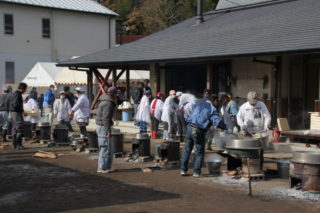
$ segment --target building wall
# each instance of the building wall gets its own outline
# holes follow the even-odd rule
[[[106,15],[58,10],[47,8],[34,7],[4,3],[0,3],[0,84],[5,82],[5,61],[11,61],[15,62],[15,81],[18,82],[22,80],[36,62],[48,62],[65,60],[73,56],[80,56],[115,46],[115,18]],[[4,13],[13,14],[14,26],[14,35],[4,35]],[[49,18],[51,27],[51,38],[42,38],[42,18]]]
[[[260,95],[266,95],[268,99],[272,97],[273,78],[274,80],[273,73],[273,67],[272,65],[253,62],[252,58],[240,58],[232,60],[232,68],[231,89],[233,97],[237,97],[241,99],[245,99],[248,92],[254,90]],[[275,57],[259,57],[259,59],[269,61],[275,61]],[[267,75],[268,81],[264,86],[264,79]]]

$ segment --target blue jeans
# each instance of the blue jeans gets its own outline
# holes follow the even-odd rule
[[[98,166],[98,170],[102,170],[111,169],[113,157],[113,150],[111,138],[107,138],[106,135],[106,129],[104,126],[96,125],[96,130],[98,137],[99,149]]]
[[[140,130],[139,133],[147,133],[147,122],[141,121],[139,123]]]
[[[134,124],[135,126],[139,126],[139,122],[135,119],[135,115],[136,116],[139,104],[134,104]]]
[[[206,132],[205,130],[201,130],[190,126],[187,126],[186,137],[186,139],[184,151],[182,155],[181,164],[181,170],[185,171],[189,170],[188,169],[189,158],[193,148],[194,145],[195,147],[195,156],[194,160],[193,173],[200,174],[201,174],[201,170],[202,164],[204,158],[205,142],[205,138]]]
[[[0,111],[0,122],[3,130],[8,130],[9,121],[8,116],[9,112],[8,114],[8,111]]]

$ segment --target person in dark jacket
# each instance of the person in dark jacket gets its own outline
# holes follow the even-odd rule
[[[18,90],[15,91],[12,95],[10,99],[10,107],[12,123],[12,131],[13,137],[12,139],[14,148],[17,149],[24,149],[23,145],[22,147],[23,127],[24,121],[23,116],[24,112],[23,107],[23,101],[22,94],[26,93],[27,88],[27,84],[22,82],[18,86]]]
[[[42,117],[43,113],[43,108],[44,94],[40,94],[40,95],[37,101],[40,112],[40,116]]]
[[[111,87],[107,90],[107,94],[103,94],[100,98],[100,102],[97,110],[96,125],[96,130],[98,137],[99,149],[98,166],[97,173],[108,173],[113,172],[112,168],[113,150],[111,138],[111,128],[113,124],[112,120],[114,112],[116,108],[116,104],[115,102],[117,93],[117,89],[115,87]]]
[[[7,138],[6,138],[8,130],[9,124],[9,118],[8,118],[10,106],[10,93],[9,95],[10,89],[12,87],[7,87],[3,90],[3,94],[0,94],[0,120],[2,128],[2,140],[3,142],[7,142]]]
[[[31,91],[30,90],[29,98],[33,99],[33,100],[37,101],[38,97],[38,95],[36,87],[33,87]]]
[[[69,86],[65,86],[64,89],[65,95],[66,93],[66,98],[68,99],[71,106],[72,107],[74,106],[75,102],[75,98],[74,94],[70,91],[70,87]]]
[[[205,137],[208,130],[212,125],[221,129],[225,129],[226,127],[221,118],[216,108],[211,103],[207,102],[212,100],[209,96],[209,99],[201,99],[194,105],[192,110],[186,120],[187,122],[187,126],[186,141],[184,151],[182,156],[181,165],[181,175],[186,177],[187,173],[189,161],[189,158],[194,145],[195,147],[195,155],[193,171],[193,177],[200,177],[202,164],[204,158],[205,142]]]
[[[134,88],[131,97],[132,95],[132,97],[134,104],[134,118],[135,118],[137,113],[138,107],[143,96],[144,92],[144,83],[142,82],[138,82],[138,87]],[[139,125],[137,120],[135,119],[134,125],[135,124],[137,126]]]

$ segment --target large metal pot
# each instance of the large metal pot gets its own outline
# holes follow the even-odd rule
[[[316,165],[320,165],[320,153],[316,152],[300,151],[296,151],[298,152],[294,152],[293,157],[291,160],[291,162],[295,163],[312,164]]]
[[[231,139],[226,142],[226,149],[239,149],[243,150],[250,149],[259,149],[261,148],[261,144],[259,139],[246,137],[247,138],[243,138]]]

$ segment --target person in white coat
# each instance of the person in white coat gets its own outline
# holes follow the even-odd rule
[[[77,123],[79,125],[80,131],[80,135],[82,138],[87,136],[86,126],[89,124],[90,108],[89,100],[85,94],[84,95],[85,91],[83,88],[79,87],[75,88],[75,94],[78,98],[77,102],[76,103],[72,108],[70,113],[70,117],[74,117],[74,119]]]
[[[146,90],[141,100],[137,110],[136,119],[139,125],[139,133],[147,133],[147,125],[151,123],[150,114],[150,98],[152,94],[151,90]]]
[[[151,125],[151,138],[153,139],[157,139],[157,134],[159,126],[160,120],[161,122],[161,118],[163,107],[163,102],[164,94],[160,92],[159,91],[156,95],[156,98],[151,102],[150,107]]]
[[[237,115],[237,122],[241,129],[243,131],[247,133],[247,135],[252,135],[254,134],[268,131],[268,128],[271,122],[271,117],[269,112],[266,106],[263,102],[259,101],[258,100],[258,96],[256,92],[252,91],[250,91],[247,96],[247,102],[245,103],[241,106]]]
[[[164,123],[164,127],[163,138],[165,140],[169,140],[171,139],[171,135],[169,135],[173,133],[174,121],[174,119],[175,111],[177,107],[177,105],[174,100],[176,97],[176,92],[175,90],[171,90],[169,93],[169,95],[166,99],[163,106],[163,112],[161,118],[161,119]]]
[[[64,91],[61,91],[60,94],[60,99],[56,99],[54,103],[53,112],[54,112],[54,116],[60,124],[63,124],[69,126],[70,119],[69,114],[71,111],[71,105],[69,101],[66,97],[66,95]]]
[[[177,125],[177,138],[178,136],[181,142],[182,142],[186,133],[187,124],[184,117],[184,108],[188,103],[192,102],[196,99],[194,95],[186,93],[178,92],[176,93],[178,100],[179,98],[179,105],[176,111]]]
[[[35,130],[36,128],[37,123],[40,121],[40,117],[38,105],[36,101],[32,98],[29,97],[31,96],[26,96],[24,102],[23,107],[25,112],[28,112],[26,116],[25,117],[25,121],[27,121],[31,122],[32,126],[32,130]],[[31,114],[28,114],[29,113]]]

